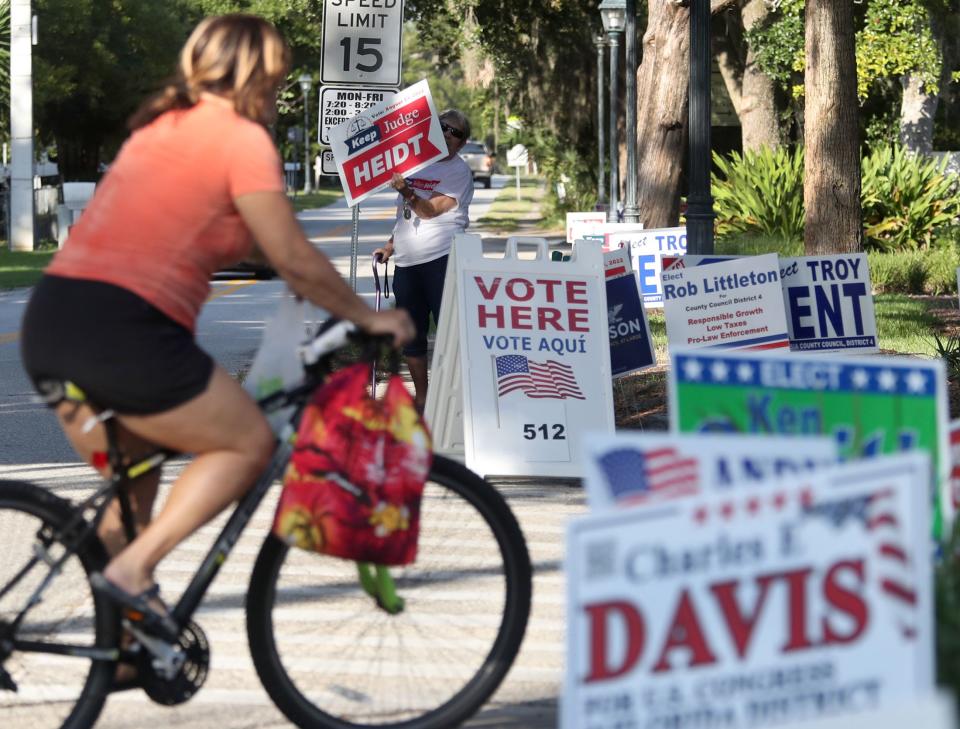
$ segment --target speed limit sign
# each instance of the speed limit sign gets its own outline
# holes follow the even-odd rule
[[[399,86],[401,78],[400,65],[403,16],[403,0],[324,0],[321,83],[326,84],[366,84],[386,86]]]

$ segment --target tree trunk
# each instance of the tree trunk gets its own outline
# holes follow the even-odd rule
[[[854,22],[852,4],[833,0],[807,0],[805,14],[805,116],[804,127],[806,140],[804,194],[805,216],[805,250],[808,255],[862,251],[863,241],[861,198],[861,174],[859,154]]]
[[[689,10],[674,3],[657,2],[649,4],[647,29],[643,37],[642,61],[637,71],[637,202],[640,213],[640,221],[647,228],[669,227],[678,225],[679,211],[681,162],[684,158],[688,100],[689,54]]]
[[[927,93],[916,76],[908,75],[901,77],[903,93],[901,106],[899,139],[906,149],[917,154],[928,155],[932,152],[933,146],[934,121],[939,99],[939,95]]]
[[[742,129],[743,151],[754,151],[764,146],[777,149],[782,143],[778,120],[778,111],[775,99],[775,85],[773,79],[762,71],[752,48],[748,44],[741,88],[741,103],[737,109]],[[742,20],[744,29],[748,31],[752,29],[767,17],[769,10],[766,0],[747,0],[742,9]]]

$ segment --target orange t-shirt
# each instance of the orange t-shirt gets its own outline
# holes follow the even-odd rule
[[[192,331],[198,313],[210,290],[209,279],[214,272],[247,256],[253,241],[234,204],[234,199],[246,193],[284,190],[280,158],[267,130],[216,101],[202,100],[192,108],[167,112],[129,137],[47,272],[59,276],[103,281],[131,290]]]

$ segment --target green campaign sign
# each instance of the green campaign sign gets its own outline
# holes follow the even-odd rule
[[[671,429],[681,432],[732,432],[779,435],[828,435],[835,438],[842,460],[917,449],[930,453],[942,491],[939,506],[949,522],[957,508],[957,495],[949,492],[949,454],[947,440],[947,405],[943,362],[936,360],[923,360],[904,357],[811,359],[809,355],[730,353],[704,350],[674,351],[669,372],[669,388]]]

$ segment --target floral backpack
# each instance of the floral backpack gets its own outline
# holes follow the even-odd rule
[[[315,393],[303,413],[292,457],[283,478],[284,484],[272,530],[280,538],[298,547],[352,560],[383,565],[404,565],[416,559],[421,495],[432,461],[431,437],[399,375],[390,377],[384,398],[378,401],[369,395],[370,365],[361,363],[337,371]]]

